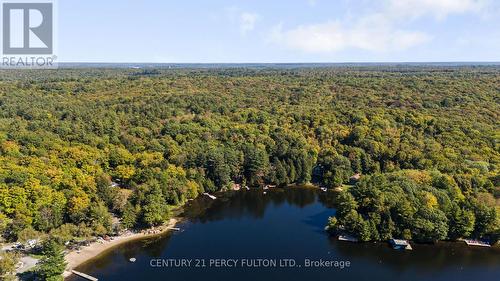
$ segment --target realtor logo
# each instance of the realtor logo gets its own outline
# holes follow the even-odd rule
[[[2,34],[1,39],[2,53],[0,68],[57,68],[55,52],[55,29],[56,25],[55,20],[55,0],[27,0],[27,2],[16,0],[0,0],[2,2],[1,9]]]
[[[3,3],[3,54],[52,54],[53,48],[53,3]]]

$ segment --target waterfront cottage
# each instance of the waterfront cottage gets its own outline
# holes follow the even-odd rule
[[[412,250],[412,248],[408,241],[407,240],[397,239],[390,239],[389,242],[395,250],[396,249],[401,249]]]

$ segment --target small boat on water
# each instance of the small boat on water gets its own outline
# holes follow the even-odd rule
[[[205,195],[214,200],[216,199],[216,196],[210,194],[205,192],[206,193],[202,193]]]
[[[319,188],[324,192],[328,191],[327,190],[327,189],[328,188],[324,187]]]
[[[358,239],[352,236],[348,235],[339,235],[338,238],[339,241],[357,242],[358,242]]]
[[[136,262],[136,258],[130,258],[129,261],[133,263]]]
[[[412,250],[412,248],[410,244],[407,240],[397,239],[390,239],[389,242],[392,246],[394,249],[401,250]]]

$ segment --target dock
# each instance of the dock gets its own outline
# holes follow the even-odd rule
[[[216,196],[210,194],[205,192],[206,193],[202,193],[205,195],[214,200],[216,199]]]
[[[338,238],[339,241],[357,242],[358,242],[358,239],[354,237],[347,235],[339,235]]]
[[[463,239],[464,242],[469,246],[477,246],[486,247],[490,247],[492,246],[488,243],[483,241],[477,240],[467,239]]]
[[[74,270],[71,271],[71,272],[76,275],[88,280],[93,281],[98,281],[98,279],[87,274]]]
[[[266,185],[262,188],[265,190],[269,189],[270,188],[274,188],[277,186],[275,185]]]

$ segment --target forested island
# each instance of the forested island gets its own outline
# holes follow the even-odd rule
[[[487,238],[493,243],[500,238],[500,122],[500,68],[496,66],[420,66],[346,67],[155,69],[68,68],[40,71],[0,71],[0,231],[4,240],[9,242],[42,239],[47,256],[60,256],[60,245],[90,237],[110,235],[121,230],[161,225],[169,218],[173,208],[203,193],[232,189],[236,186],[260,187],[269,184],[284,188],[291,184],[312,184],[337,190],[337,214],[324,224],[331,233],[348,233],[363,241],[380,241],[395,237],[424,242],[465,238]],[[61,265],[62,261],[46,260],[39,273],[49,279],[55,265]]]

